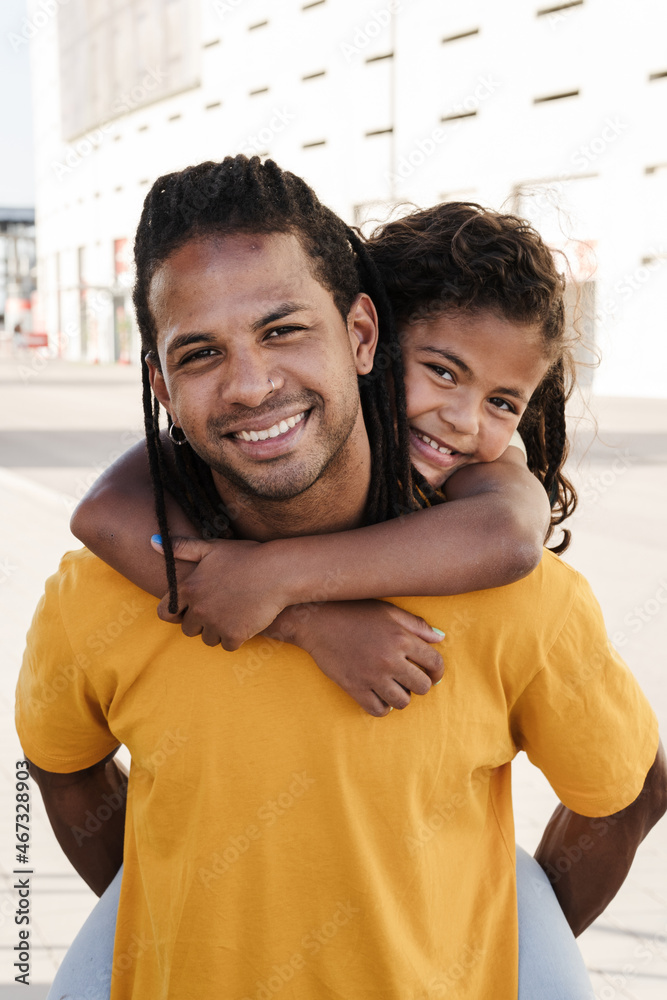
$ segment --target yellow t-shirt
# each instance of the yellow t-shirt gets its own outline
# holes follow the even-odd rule
[[[17,689],[17,727],[26,756],[43,769],[65,773],[92,765],[122,741],[132,754],[125,839],[125,863],[115,947],[111,1000],[431,1000],[442,997],[516,999],[517,937],[510,760],[524,748],[568,807],[592,817],[610,814],[634,801],[657,752],[657,722],[633,677],[608,642],[600,610],[584,578],[547,552],[535,573],[512,586],[455,597],[401,599],[394,602],[447,631],[445,680],[439,687],[383,720],[369,717],[298,648],[257,637],[234,654],[208,647],[156,619],[156,602],[84,550],[66,555],[36,612]],[[105,822],[111,802],[86,822]]]

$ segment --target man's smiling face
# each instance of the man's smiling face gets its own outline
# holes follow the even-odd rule
[[[268,499],[290,499],[306,491],[350,449],[368,447],[358,394],[357,373],[370,370],[375,344],[373,307],[366,295],[355,298],[347,324],[336,307],[332,294],[313,277],[311,263],[296,237],[288,234],[240,234],[189,241],[162,265],[152,280],[149,300],[156,327],[161,371],[150,366],[154,391],[199,456],[210,466],[220,488],[228,484],[251,495]]]

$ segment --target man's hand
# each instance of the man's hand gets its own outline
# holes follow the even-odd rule
[[[435,632],[424,620],[390,603],[371,600],[293,606],[287,609],[264,634],[299,646],[309,653],[322,671],[352,697],[371,715],[378,717],[387,715],[393,708],[402,709],[410,705],[411,693],[423,695],[442,679],[444,668],[442,656],[434,644],[441,642],[445,635]]]
[[[181,625],[183,633],[189,637],[200,636],[206,644],[212,646],[220,644],[228,651],[233,651],[271,624],[290,601],[283,585],[287,574],[272,558],[274,550],[266,543],[238,540],[222,540],[206,541],[190,538],[172,538],[175,559],[199,564],[178,589],[180,612],[172,616],[168,611],[169,596],[165,594],[158,607],[158,615],[164,621]],[[161,544],[152,540],[153,547],[162,552]]]
[[[603,818],[591,818],[580,815],[560,805],[553,814],[535,854],[536,859],[547,874],[568,922],[575,936],[581,934],[604,910],[616,894],[627,875],[639,844],[667,810],[667,760],[661,743],[655,761],[648,773],[643,789],[635,801],[624,810]]]

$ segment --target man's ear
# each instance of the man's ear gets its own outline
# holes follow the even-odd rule
[[[378,319],[375,307],[369,296],[365,293],[360,293],[353,302],[348,314],[347,325],[358,375],[365,374],[371,371],[378,340]]]
[[[163,407],[173,416],[171,412],[171,402],[168,390],[163,375],[154,360],[151,360],[151,354],[146,354],[146,363],[148,367],[151,387],[155,396]]]

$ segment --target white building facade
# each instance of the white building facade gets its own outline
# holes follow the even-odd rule
[[[393,205],[407,201],[422,207],[443,199],[470,200],[522,214],[534,222],[551,245],[566,252],[583,311],[583,328],[603,356],[592,385],[597,395],[667,398],[667,6],[663,0],[543,0],[154,0],[31,0],[28,18],[12,45],[31,44],[35,109],[39,317],[54,351],[68,358],[102,362],[138,360],[138,341],[130,304],[132,242],[144,197],[157,176],[197,162],[240,152],[266,154],[311,182],[321,199],[351,223],[385,218]]]

